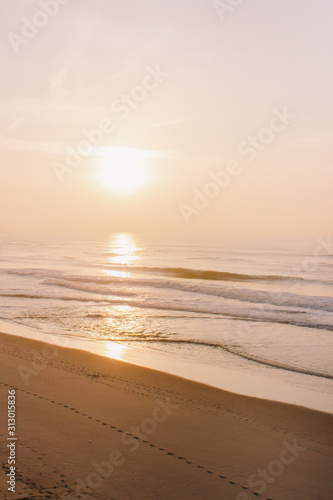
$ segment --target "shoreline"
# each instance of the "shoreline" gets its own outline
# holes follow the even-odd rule
[[[259,498],[302,500],[332,497],[332,471],[333,456],[332,415],[298,406],[239,395],[162,372],[76,349],[56,346],[36,340],[0,333],[0,376],[1,402],[5,403],[6,392],[14,387],[17,395],[17,420],[18,454],[16,492],[12,497],[8,494],[0,498],[22,498],[44,494],[46,498],[89,498],[85,491],[90,490],[92,497],[101,499],[204,498],[247,500],[257,493]],[[0,434],[7,436],[3,417]],[[261,469],[266,470],[266,479],[258,475]],[[5,486],[2,479],[1,492]]]
[[[71,349],[77,349],[113,359],[118,359],[123,362],[167,373],[181,378],[240,395],[277,402],[295,405],[328,413],[333,415],[333,398],[321,390],[321,385],[316,390],[312,387],[307,388],[291,381],[287,377],[283,379],[279,377],[280,370],[274,368],[260,374],[238,369],[201,365],[199,371],[196,364],[187,361],[175,359],[160,352],[149,353],[143,350],[139,350],[114,342],[101,342],[71,337],[63,337],[55,333],[48,334],[24,325],[7,320],[0,320],[0,331],[13,335],[56,345],[64,345]],[[313,377],[305,374],[300,376]],[[118,354],[120,346],[121,355]]]

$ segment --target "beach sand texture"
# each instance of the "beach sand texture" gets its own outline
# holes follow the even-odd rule
[[[300,407],[237,395],[167,374],[74,349],[51,347],[37,341],[0,334],[0,369],[2,457],[1,498],[21,499],[25,498],[162,499],[230,499],[244,500],[252,498],[298,500],[333,499],[332,477],[333,471],[332,415]],[[6,485],[7,457],[7,417],[5,403],[8,391],[16,388],[17,436],[16,492],[8,494]],[[37,353],[49,355],[46,365],[37,360]]]

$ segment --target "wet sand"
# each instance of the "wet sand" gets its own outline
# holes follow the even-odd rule
[[[245,500],[255,498],[297,500],[333,499],[333,416],[310,409],[238,395],[157,371],[82,351],[54,346],[15,336],[0,334],[1,463],[3,472],[0,482],[1,498],[21,499],[25,498],[162,499],[226,499]],[[8,467],[7,394],[14,388],[16,392],[16,482],[15,493],[8,492],[6,483]]]

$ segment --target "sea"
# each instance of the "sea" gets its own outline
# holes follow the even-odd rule
[[[302,242],[229,241],[213,238],[176,238],[144,237],[127,233],[118,233],[96,238],[0,235],[0,331],[42,340],[87,350],[105,356],[163,371],[240,394],[295,404],[333,413],[333,241],[326,235]]]

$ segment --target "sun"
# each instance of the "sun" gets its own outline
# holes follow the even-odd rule
[[[118,194],[129,194],[137,191],[146,185],[150,180],[147,170],[147,158],[142,150],[131,148],[110,148],[106,151],[104,150],[100,158],[100,168],[97,177],[102,186]]]

